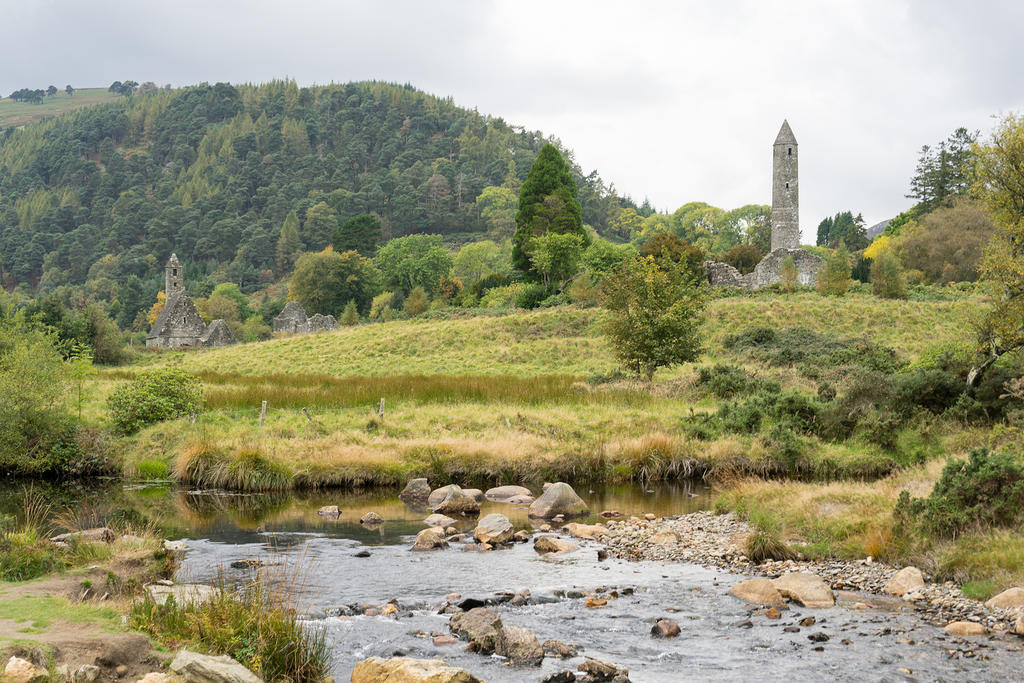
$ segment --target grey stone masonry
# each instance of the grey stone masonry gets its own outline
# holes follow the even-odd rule
[[[800,239],[799,215],[798,156],[798,145],[788,121],[784,121],[773,146],[773,176],[771,250],[784,249],[795,249],[799,247]]]
[[[309,322],[304,308],[297,301],[290,301],[285,306],[281,313],[273,319],[273,331],[297,334],[305,333],[309,332]]]
[[[778,249],[765,256],[750,274],[743,275],[731,265],[721,262],[705,261],[704,266],[706,275],[710,284],[714,286],[732,286],[752,290],[756,290],[774,283],[781,281],[781,265],[787,256],[791,256],[797,269],[797,281],[800,285],[812,287],[816,285],[823,260],[818,256],[802,249]]]
[[[308,318],[308,328],[310,332],[323,331],[327,331],[337,329],[339,325],[333,315],[314,314]]]
[[[224,320],[213,320],[208,328],[195,305],[184,289],[182,267],[175,254],[172,254],[165,267],[165,304],[146,339],[147,347],[166,348],[221,346],[237,343],[234,337]]]

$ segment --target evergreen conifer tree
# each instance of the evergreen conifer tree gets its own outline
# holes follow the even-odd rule
[[[290,271],[302,250],[302,244],[299,231],[299,221],[295,211],[291,211],[286,217],[277,243],[275,255],[275,264],[279,275],[283,275]]]
[[[547,144],[541,150],[520,190],[518,209],[516,216],[516,231],[513,237],[512,259],[514,267],[533,278],[538,277],[530,258],[530,244],[534,238],[550,232],[559,233],[578,233],[583,240],[583,247],[589,246],[590,238],[583,227],[577,187],[568,164],[554,145]]]
[[[356,304],[354,300],[350,299],[346,305],[340,319],[340,324],[347,326],[355,326],[359,321],[359,316]]]

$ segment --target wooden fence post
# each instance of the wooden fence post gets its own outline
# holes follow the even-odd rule
[[[378,410],[378,417],[383,418],[384,414],[385,403],[385,399],[382,397],[380,400],[380,402]]]
[[[260,422],[259,422],[261,429],[264,425],[267,405],[267,401],[263,399],[262,403],[260,415]]]

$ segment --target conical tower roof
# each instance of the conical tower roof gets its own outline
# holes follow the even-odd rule
[[[176,255],[176,253],[172,253],[167,263],[168,266],[173,265],[180,265],[179,262],[178,258]]]
[[[784,120],[776,139],[773,145],[793,145],[797,144],[794,134],[787,120]]]

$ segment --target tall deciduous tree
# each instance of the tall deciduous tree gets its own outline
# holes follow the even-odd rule
[[[417,286],[421,286],[429,295],[438,292],[441,276],[449,274],[452,267],[452,257],[443,245],[442,235],[427,235],[417,234],[394,239],[382,246],[377,255],[376,262],[383,274],[385,286],[407,293]]]
[[[648,256],[631,259],[611,272],[605,279],[602,286],[603,301],[610,314],[605,329],[616,355],[626,368],[649,381],[658,367],[668,367],[695,359],[700,351],[700,316],[706,302],[707,284],[681,264]]]
[[[580,204],[577,197],[577,187],[569,166],[558,149],[548,143],[541,150],[521,188],[516,219],[516,231],[513,237],[512,259],[514,267],[531,277],[535,278],[539,275],[534,268],[530,256],[531,244],[534,238],[549,232],[579,234],[583,240],[583,246],[587,246],[591,240],[583,227]]]
[[[986,357],[968,374],[968,387],[975,386],[989,367],[1006,353],[1024,350],[1024,114],[1009,114],[1000,121],[986,144],[977,148],[977,189],[993,218],[997,231],[988,250],[981,274],[994,295],[992,306],[983,319],[979,329],[979,340]]]
[[[505,273],[509,272],[508,253],[493,241],[485,240],[466,244],[460,249],[454,260],[453,266],[455,275],[463,282],[469,285],[489,275],[496,273]]]
[[[289,287],[289,298],[300,302],[308,313],[341,315],[347,303],[354,301],[358,310],[367,313],[373,298],[380,290],[380,273],[370,260],[353,251],[339,253],[329,249],[321,252],[304,254],[297,260]]]

